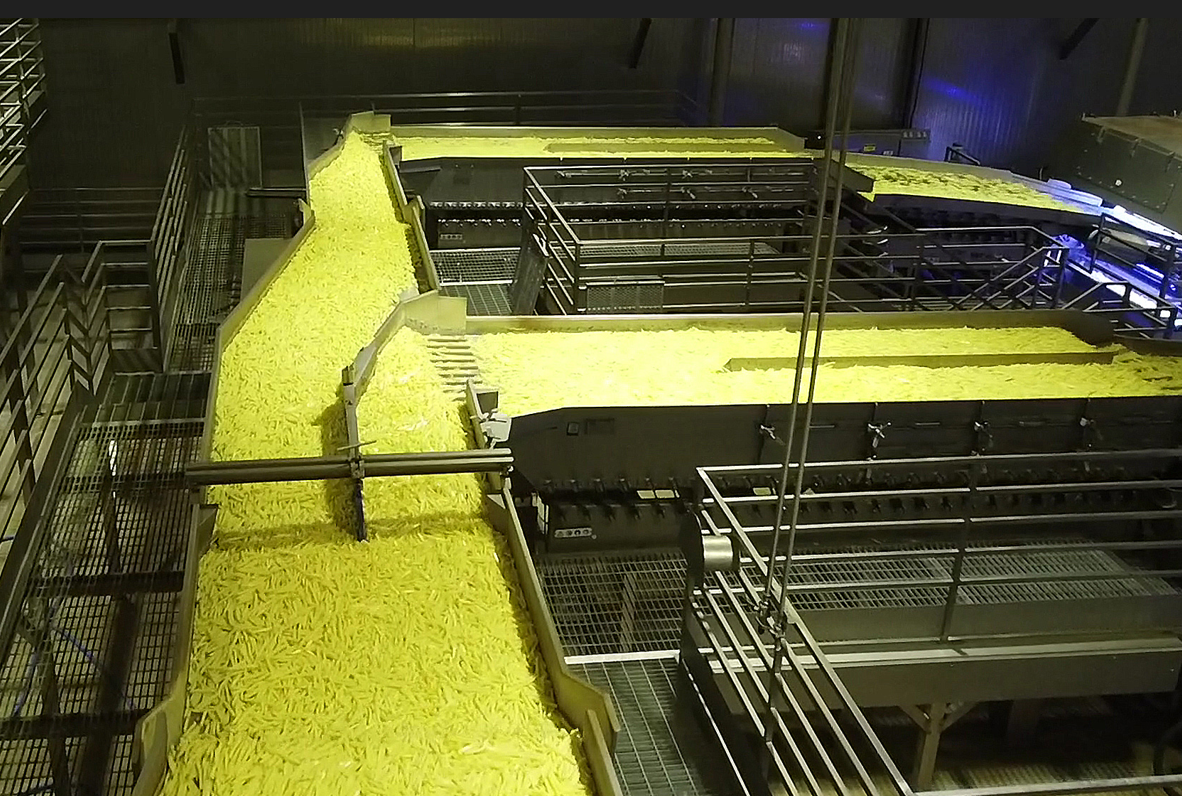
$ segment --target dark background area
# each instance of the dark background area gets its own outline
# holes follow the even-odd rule
[[[186,83],[176,84],[167,20],[41,19],[50,109],[29,158],[36,186],[160,185],[191,97],[272,96],[504,90],[680,89],[705,106],[711,78],[714,22],[709,19],[654,19],[637,68],[627,64],[640,19],[180,19],[177,26]],[[932,129],[930,156],[939,159],[948,143],[958,142],[987,164],[1034,174],[1047,163],[1066,124],[1083,114],[1114,114],[1135,20],[1102,18],[1068,59],[1059,59],[1060,46],[1082,19],[1010,19],[930,19],[916,90],[909,103],[918,19],[869,19],[863,31],[854,126],[862,130],[917,126]],[[828,19],[748,18],[736,20],[725,112],[726,125],[776,125],[801,135],[820,127],[830,28]],[[1152,19],[1130,113],[1169,113],[1182,107],[1182,47],[1182,19]]]

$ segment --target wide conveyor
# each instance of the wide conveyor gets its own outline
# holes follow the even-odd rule
[[[813,417],[811,453],[790,595],[817,651],[798,639],[798,656],[783,676],[807,676],[830,708],[845,704],[825,673],[829,665],[856,706],[901,706],[921,724],[925,740],[911,776],[921,786],[931,779],[940,733],[977,703],[1001,701],[1024,705],[1055,697],[1171,691],[1182,666],[1182,602],[1171,552],[1182,546],[1174,495],[1182,462],[1182,408],[1176,359],[1127,351],[1108,325],[1077,313],[977,313],[831,317]],[[557,599],[575,582],[587,582],[581,607],[562,603],[560,626],[617,623],[617,638],[645,649],[641,624],[659,605],[679,605],[677,586],[627,574],[628,558],[680,548],[695,589],[680,653],[716,717],[726,716],[729,749],[751,748],[770,680],[758,643],[769,643],[759,617],[778,474],[791,406],[775,399],[791,392],[792,316],[459,319],[444,308],[429,340],[436,366],[455,392],[472,391],[475,421],[490,442],[514,451],[511,488],[536,560]],[[621,569],[620,596],[602,578],[579,573]],[[703,536],[724,539],[726,554],[704,547]],[[428,295],[420,303],[445,308],[450,300]]]

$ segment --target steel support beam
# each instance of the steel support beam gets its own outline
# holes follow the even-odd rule
[[[912,128],[917,108],[931,19],[917,18],[911,21],[911,36],[907,75],[906,93],[903,99],[899,116],[899,126],[904,129]]]
[[[732,60],[735,18],[718,18],[716,22],[713,64],[708,109],[708,125],[719,128],[724,125],[726,92]]]
[[[1115,115],[1120,116],[1128,115],[1131,104],[1148,31],[1149,18],[1138,18],[1135,25],[1132,42],[1130,48],[1120,94]]]

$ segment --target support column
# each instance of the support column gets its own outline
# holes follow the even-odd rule
[[[929,708],[926,718],[926,725],[921,725],[921,730],[917,745],[916,755],[911,776],[911,785],[918,790],[929,790],[933,778],[939,744],[948,707],[947,703],[934,703]]]
[[[1042,701],[1037,698],[1027,700],[1015,700],[1010,704],[1007,715],[1005,735],[1006,745],[1011,748],[1017,748],[1029,745],[1033,738],[1037,727]]]
[[[714,53],[708,111],[708,126],[719,127],[723,125],[727,84],[731,67],[734,30],[734,18],[718,18],[716,24]]]
[[[1148,18],[1138,18],[1135,25],[1133,37],[1129,52],[1125,73],[1115,115],[1120,116],[1128,115],[1131,103],[1148,30]]]

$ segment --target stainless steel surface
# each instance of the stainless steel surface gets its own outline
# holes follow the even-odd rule
[[[578,331],[582,330],[633,331],[683,329],[695,327],[718,329],[783,329],[800,327],[799,315],[790,313],[749,313],[740,315],[717,313],[688,313],[675,315],[668,314],[553,316],[516,315],[500,318],[467,318],[465,329],[468,334],[526,331]],[[832,329],[900,328],[941,328],[962,326],[969,328],[999,328],[1053,326],[1065,329],[1093,345],[1106,345],[1114,340],[1111,324],[1076,310],[999,310],[986,313],[962,313],[953,311],[856,313],[836,315],[829,321]]]
[[[1053,173],[1078,189],[1091,192],[1170,229],[1182,229],[1182,191],[1177,190],[1182,181],[1182,122],[1174,116],[1159,117],[1085,117],[1073,122],[1062,138]]]

